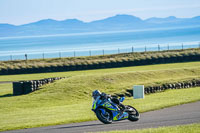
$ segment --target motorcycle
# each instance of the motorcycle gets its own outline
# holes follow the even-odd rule
[[[125,109],[121,109],[118,104],[114,103],[110,98],[102,100],[100,97],[95,98],[97,99],[93,99],[92,112],[93,110],[99,120],[103,123],[105,124],[109,124],[113,122],[114,121],[126,120],[127,119],[131,121],[138,121],[140,117],[140,115],[138,111],[133,107],[128,105],[125,105]],[[120,97],[119,100],[120,104],[121,103],[125,100],[125,97]]]

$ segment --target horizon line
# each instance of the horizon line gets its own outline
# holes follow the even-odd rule
[[[1,23],[0,21],[0,24],[6,24],[16,26],[20,26],[24,25],[38,22],[44,20],[54,20],[59,22],[60,21],[60,22],[63,21],[72,20],[76,20],[86,23],[90,23],[96,21],[98,21],[113,17],[120,15],[124,15],[131,16],[139,18],[144,21],[149,19],[152,18],[164,18],[162,19],[166,18],[173,17],[180,19],[185,19],[194,18],[200,16],[200,15],[195,16],[191,17],[180,17],[174,16],[170,15],[172,16],[162,17],[151,17],[144,19],[143,19],[140,17],[134,15],[128,14],[117,14],[109,17],[105,17],[101,19],[97,19],[90,21],[84,21],[80,19],[76,18],[71,18],[59,20],[57,19],[50,18],[46,18],[34,21],[28,22],[29,23],[19,24],[5,23]]]

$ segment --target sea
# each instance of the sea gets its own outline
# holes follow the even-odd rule
[[[103,55],[112,54],[133,52],[152,51],[156,51],[177,49],[196,48],[200,48],[200,26],[191,26],[193,27],[166,28],[154,29],[138,30],[134,30],[102,32],[79,33],[67,34],[44,35],[36,36],[28,36],[6,37],[0,37],[0,61],[15,60],[35,59],[50,58],[56,58],[71,57],[86,56]]]

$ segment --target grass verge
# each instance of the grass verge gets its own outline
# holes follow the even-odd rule
[[[12,96],[12,92],[13,94],[12,89],[12,84],[8,83],[10,84],[0,84],[0,98],[3,97],[8,96]]]
[[[62,72],[43,73],[35,74],[28,74],[10,75],[0,75],[0,81],[11,81],[28,80],[34,80],[46,78],[55,77],[70,77],[79,75],[96,75],[109,74],[118,73],[123,72],[121,73],[134,72],[141,72],[154,71],[167,70],[171,70],[193,68],[200,68],[200,61],[196,61],[198,62],[194,62],[176,63],[165,64],[153,65],[139,66],[131,67],[115,68],[111,69],[107,69],[89,70],[80,71]]]
[[[79,101],[80,102],[75,101],[70,104],[65,104],[69,101],[63,100],[58,100],[58,97],[51,100],[45,100],[45,97],[39,100],[32,95],[26,95],[18,97],[12,97],[1,99],[0,108],[1,119],[0,120],[0,131],[18,129],[36,127],[43,126],[60,124],[78,122],[94,120],[97,120],[95,116],[90,109],[92,104],[90,99]],[[133,106],[137,108],[141,112],[159,109],[167,107],[196,101],[200,100],[199,93],[200,95],[200,88],[189,88],[191,89],[173,90],[169,90],[165,92],[157,93],[148,95],[143,99],[134,100],[131,98],[127,98],[123,104],[128,104]]]
[[[104,92],[112,94],[118,92],[119,93],[131,88],[135,84],[142,84],[146,85],[151,84],[160,84],[165,82],[178,81],[186,79],[199,78],[200,76],[200,62],[191,62],[189,63],[182,63],[159,65],[153,65],[145,66],[98,70],[86,71],[80,71],[60,73],[37,74],[19,75],[1,76],[0,80],[11,79],[9,80],[18,79],[25,79],[43,78],[50,75],[54,76],[62,74],[68,77],[68,78],[57,81],[54,83],[43,86],[41,90],[36,91],[27,95],[15,96],[6,95],[11,93],[12,88],[12,84],[0,84],[0,131],[19,129],[26,128],[43,126],[77,122],[96,120],[96,116],[91,112],[91,93],[94,89],[98,89]],[[134,100],[131,98],[127,98],[124,103],[134,106],[141,112],[149,111],[190,102],[199,101],[200,87],[195,88],[176,90],[170,90],[163,92],[154,94],[146,95],[145,99],[141,100]]]
[[[153,128],[138,130],[125,130],[117,131],[101,132],[96,132],[99,133],[200,133],[200,123],[196,123],[198,124],[181,125],[177,126],[161,127],[157,128]]]

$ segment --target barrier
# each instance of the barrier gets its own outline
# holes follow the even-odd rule
[[[149,94],[159,92],[164,91],[168,89],[181,89],[185,88],[198,87],[200,86],[200,79],[191,79],[193,80],[188,80],[180,82],[169,83],[161,84],[162,85],[146,86],[144,89],[144,94]],[[133,89],[127,89],[125,93],[123,94],[114,94],[117,96],[125,95],[129,97],[133,96]]]
[[[13,95],[20,95],[27,94],[40,89],[41,86],[46,84],[54,82],[55,80],[59,80],[65,78],[63,77],[57,77],[53,78],[49,78],[38,80],[25,81],[13,82]]]

